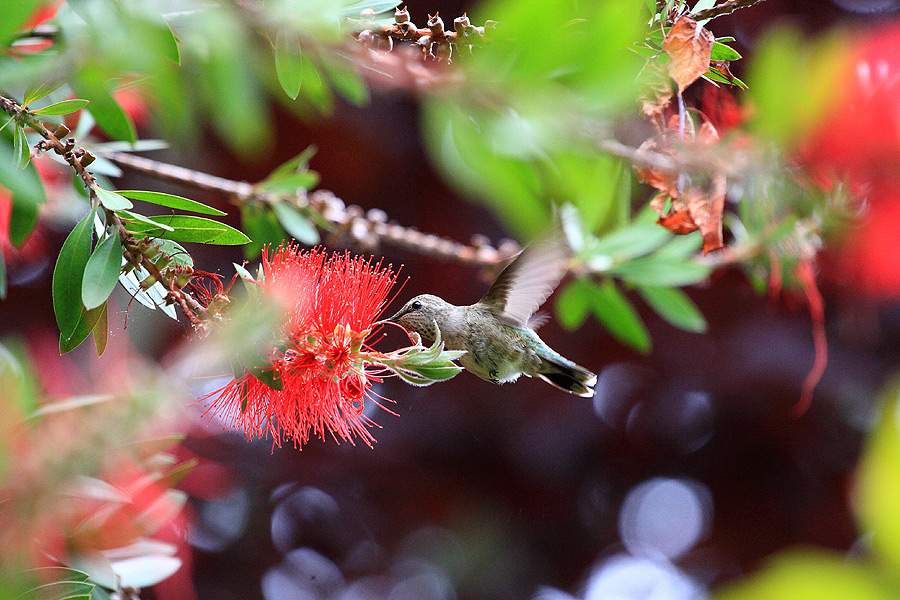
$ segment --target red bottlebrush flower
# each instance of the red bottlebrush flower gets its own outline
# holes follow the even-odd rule
[[[313,436],[324,438],[327,432],[337,441],[359,438],[370,447],[375,440],[368,429],[375,425],[363,412],[367,399],[384,408],[373,398],[372,381],[380,381],[384,369],[367,361],[368,346],[366,342],[396,280],[390,268],[345,253],[328,256],[321,250],[301,251],[298,246],[290,245],[264,251],[262,261],[265,278],[260,283],[263,299],[275,302],[285,309],[278,349],[271,352],[263,370],[276,374],[282,389],[275,389],[248,372],[202,399],[214,398],[206,412],[220,416],[227,428],[240,429],[247,438],[272,436],[275,445],[287,439],[299,448]]]
[[[839,99],[801,147],[800,154],[818,183],[830,188],[837,181],[846,181],[853,192],[866,197],[865,210],[859,227],[851,233],[836,262],[835,278],[844,282],[850,281],[861,291],[875,297],[900,298],[900,267],[897,257],[900,252],[900,238],[896,234],[900,210],[900,177],[897,165],[900,160],[900,27],[894,24],[861,34],[854,42],[848,70],[842,81]]]

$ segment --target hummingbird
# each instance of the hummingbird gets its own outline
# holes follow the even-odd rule
[[[571,253],[561,230],[540,239],[524,249],[502,271],[481,300],[469,306],[452,305],[436,295],[424,294],[412,298],[394,315],[387,319],[417,333],[424,338],[434,340],[438,333],[448,349],[467,351],[458,360],[464,368],[482,379],[498,384],[514,381],[521,375],[535,376],[564,391],[584,397],[593,397],[597,377],[593,372],[563,357],[548,346],[535,331],[545,319],[535,313],[553,291],[567,271],[567,263]]]

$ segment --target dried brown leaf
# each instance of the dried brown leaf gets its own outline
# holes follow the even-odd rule
[[[687,210],[681,210],[666,216],[662,216],[658,219],[657,223],[673,233],[677,235],[685,235],[696,231],[698,228],[691,218]]]
[[[664,195],[675,197],[679,195],[677,187],[677,174],[658,170],[651,167],[638,164],[635,164],[635,170],[640,180],[641,181],[660,191]],[[651,138],[642,143],[636,154],[639,156],[641,152],[654,152],[673,155],[668,149],[660,148],[656,138]]]
[[[722,224],[726,186],[726,177],[720,174],[713,177],[711,184],[708,190],[692,187],[685,191],[685,200],[690,218],[700,230],[703,238],[703,254],[724,247]]]
[[[679,94],[683,93],[685,89],[709,70],[710,58],[713,45],[715,41],[714,35],[688,16],[683,15],[675,23],[666,36],[663,42],[663,48],[670,57],[668,67],[669,75],[677,82]]]

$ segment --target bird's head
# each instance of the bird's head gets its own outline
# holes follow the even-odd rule
[[[432,340],[436,339],[437,332],[435,328],[440,328],[452,306],[439,297],[427,294],[423,294],[410,299],[395,315],[386,320],[399,324],[408,330],[415,331],[425,338]]]

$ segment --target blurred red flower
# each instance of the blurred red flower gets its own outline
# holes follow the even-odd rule
[[[215,398],[206,411],[219,416],[227,428],[240,429],[247,438],[272,436],[275,445],[289,439],[298,448],[313,435],[323,438],[327,432],[337,441],[359,438],[370,447],[375,440],[368,429],[376,424],[362,413],[367,399],[384,408],[373,398],[372,381],[380,381],[384,369],[367,363],[367,340],[396,280],[390,268],[345,253],[328,256],[319,249],[303,252],[298,246],[288,245],[263,253],[262,262],[265,278],[261,283],[263,299],[276,302],[285,309],[281,335],[282,349],[270,352],[265,370],[274,371],[281,380],[282,390],[274,389],[248,372],[201,399]]]
[[[859,229],[853,232],[837,263],[842,279],[851,278],[863,291],[876,296],[900,298],[900,238],[897,234],[900,215],[900,132],[900,26],[892,25],[857,38],[854,58],[849,63],[853,69],[844,76],[840,100],[818,129],[803,145],[802,156],[821,181],[846,179],[856,193],[865,197],[867,210]]]

